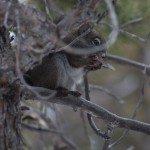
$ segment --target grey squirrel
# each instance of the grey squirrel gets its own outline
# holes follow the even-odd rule
[[[43,87],[45,88],[57,90],[62,92],[58,92],[58,95],[61,95],[60,93],[64,93],[62,95],[67,96],[69,93],[80,97],[80,93],[75,91],[76,89],[76,85],[81,83],[84,75],[89,71],[94,70],[101,68],[102,64],[102,55],[106,53],[106,48],[101,51],[93,54],[85,55],[81,55],[70,53],[64,50],[55,53],[51,53],[43,58],[42,63],[27,71],[24,77],[28,84],[32,86]],[[83,34],[84,33],[89,29],[91,29],[91,31],[71,45],[71,47],[78,48],[84,48],[85,52],[87,48],[93,48],[94,46],[98,46],[105,43],[104,39],[99,32],[97,32],[89,22],[85,22],[87,23],[82,24],[79,28],[73,31],[61,40],[66,44],[66,45],[70,43],[76,38]]]

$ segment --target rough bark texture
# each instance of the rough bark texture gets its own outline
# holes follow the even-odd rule
[[[19,84],[17,80],[15,80],[15,72],[13,59],[8,59],[9,56],[11,56],[11,48],[9,42],[9,34],[7,30],[3,27],[0,27],[0,75],[0,150],[21,150],[21,142],[20,123],[20,116],[19,97]],[[11,64],[13,65],[8,65]],[[4,54],[5,52],[5,56]]]

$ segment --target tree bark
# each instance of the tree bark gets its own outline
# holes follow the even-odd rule
[[[22,148],[22,141],[20,129],[20,115],[21,117],[19,102],[19,87],[20,83],[15,79],[15,67],[11,66],[15,66],[14,59],[12,55],[8,55],[12,52],[10,45],[9,34],[5,27],[0,27],[0,150],[21,150]],[[11,56],[10,60],[8,58]]]

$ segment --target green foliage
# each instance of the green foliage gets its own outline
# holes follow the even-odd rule
[[[62,0],[57,0],[55,1],[58,6],[64,11],[69,10],[71,10],[75,4],[76,4],[77,0],[64,0],[66,1]]]
[[[130,20],[133,19],[141,17],[145,17],[143,18],[150,16],[150,1],[148,0],[140,1],[142,0],[125,0],[127,1],[118,0],[117,3],[117,16],[118,14],[120,24]]]

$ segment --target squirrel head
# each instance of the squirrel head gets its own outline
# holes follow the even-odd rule
[[[91,22],[87,22],[83,23],[78,29],[76,29],[67,35],[63,40],[63,41],[65,44],[70,46],[71,49],[72,47],[74,51],[77,51],[78,49],[82,50],[86,52],[86,51],[91,49],[91,52],[88,52],[92,54],[92,49],[100,47],[100,46],[105,44],[105,40],[103,36],[102,36],[100,32],[96,31],[94,28],[94,24]],[[106,52],[106,48],[101,48],[99,52],[99,50],[96,51],[96,53],[102,52],[104,53]],[[78,52],[75,53],[78,54]]]

